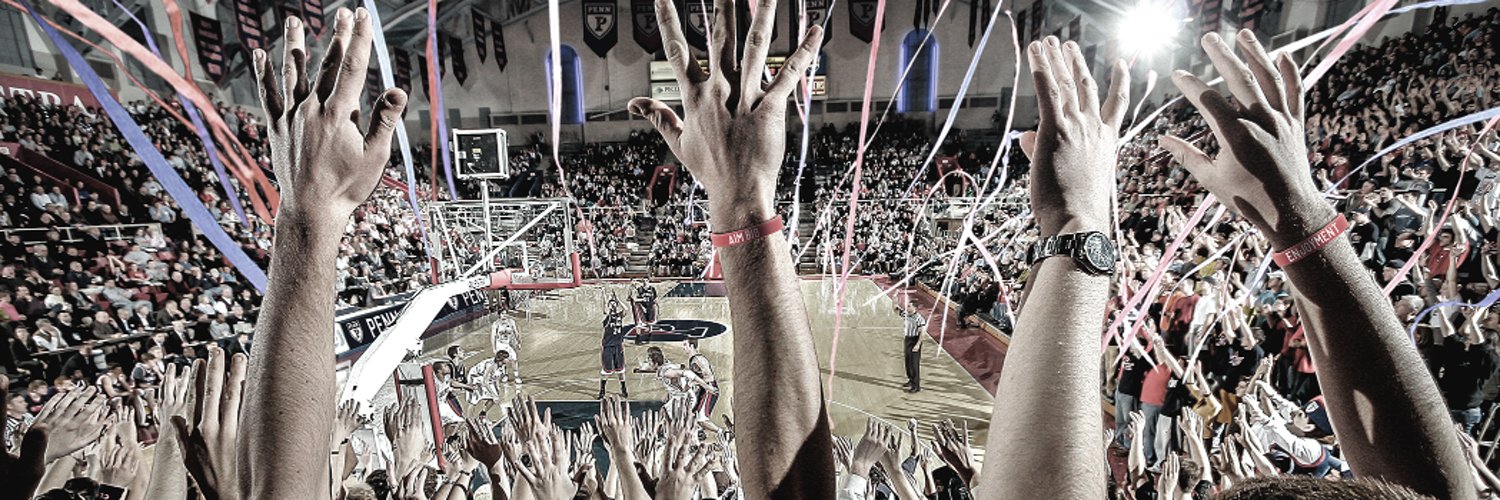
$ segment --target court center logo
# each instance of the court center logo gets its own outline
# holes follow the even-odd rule
[[[729,329],[726,325],[714,321],[687,319],[664,319],[645,327],[638,328],[634,325],[626,325],[622,328],[627,329],[626,339],[640,343],[651,342],[678,342],[686,340],[700,340],[714,337],[724,334]]]

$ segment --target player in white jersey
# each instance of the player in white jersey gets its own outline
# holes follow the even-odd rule
[[[501,311],[492,325],[491,337],[493,349],[496,353],[507,349],[510,353],[510,363],[514,364],[517,375],[517,381],[519,385],[519,332],[514,319],[510,317],[508,313]]]
[[[712,406],[697,404],[701,401],[700,394],[710,394],[716,397],[719,391],[716,383],[710,383],[693,370],[680,364],[675,363],[667,359],[660,347],[652,346],[647,349],[647,362],[635,371],[639,373],[655,373],[667,394],[667,405],[681,404],[693,407],[699,424],[709,429],[717,431],[703,409]]]
[[[473,388],[468,394],[468,400],[472,407],[484,403],[479,415],[485,416],[495,402],[504,398],[506,386],[510,385],[513,373],[514,389],[518,394],[522,388],[519,373],[515,366],[513,354],[509,347],[502,345],[492,358],[486,358],[467,370],[468,382]]]

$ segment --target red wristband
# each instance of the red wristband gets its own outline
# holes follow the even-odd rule
[[[711,233],[710,238],[715,247],[724,248],[735,246],[762,238],[780,231],[784,228],[784,223],[778,215],[770,219],[754,226],[726,233]]]
[[[1281,267],[1285,267],[1303,259],[1321,249],[1341,235],[1349,229],[1349,223],[1343,214],[1338,214],[1332,221],[1302,241],[1282,251],[1274,252],[1272,256],[1275,263]]]

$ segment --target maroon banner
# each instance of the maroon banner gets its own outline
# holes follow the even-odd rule
[[[632,9],[633,37],[637,44],[648,54],[656,54],[662,50],[659,27],[656,16],[653,0],[631,0]],[[789,5],[797,3],[789,2]]]
[[[0,73],[0,94],[9,99],[24,96],[39,100],[43,104],[58,106],[63,105],[72,105],[87,108],[97,108],[99,104],[85,86],[9,74]],[[112,94],[116,93],[111,89]]]
[[[1241,28],[1254,31],[1258,28],[1259,22],[1266,9],[1267,5],[1264,0],[1243,0],[1238,13],[1238,18]]]
[[[801,42],[800,35],[797,31],[801,21],[802,12],[799,8],[800,5],[805,5],[807,9],[807,26],[822,26],[824,30],[823,46],[827,46],[834,33],[829,4],[830,0],[806,0],[799,2],[787,2],[788,7],[789,31],[794,35],[789,37],[788,53],[794,53]]]
[[[850,31],[853,36],[862,41],[869,43],[873,41],[875,34],[875,23],[879,6],[878,0],[848,0],[850,23]]]
[[[488,50],[488,29],[490,24],[488,18],[482,15],[479,9],[475,8],[471,13],[472,33],[475,44],[474,46],[481,64],[486,63]]]
[[[303,0],[302,10],[304,23],[309,29],[311,36],[316,37],[320,36],[325,22],[325,13],[323,4],[323,0]]]
[[[225,68],[224,45],[222,26],[218,20],[195,13],[190,13],[191,24],[199,62],[210,81],[221,84],[226,72]]]
[[[410,52],[404,49],[397,47],[392,47],[394,65],[393,74],[393,78],[396,86],[401,89],[409,95],[412,90],[412,74],[410,70],[411,62]]]
[[[1199,13],[1200,27],[1200,35],[1204,35],[1218,31],[1221,22],[1222,4],[1222,0],[1203,0],[1200,15]]]
[[[617,5],[616,0],[582,0],[582,19],[585,36],[585,42],[595,54],[602,58],[616,45],[618,37],[617,20]]]
[[[1038,40],[1042,39],[1043,29],[1049,10],[1048,6],[1043,3],[1039,2],[1034,5],[1032,14],[1031,27],[1030,31],[1031,33],[1030,40]]]
[[[492,25],[491,35],[493,43],[494,53],[499,69],[503,72],[508,63],[508,58],[503,33],[503,26],[499,20],[492,20]]]
[[[1068,40],[1082,40],[1081,18],[1081,14],[1080,16],[1076,16],[1069,22],[1068,29]]]
[[[466,59],[463,42],[461,38],[455,35],[447,35],[449,50],[449,55],[451,59],[451,66],[458,82],[461,86],[465,83],[468,76]]]
[[[705,0],[676,0],[678,4],[678,11],[681,16],[682,30],[688,44],[701,50],[707,50],[708,44],[708,34],[715,15],[715,3]]]
[[[233,7],[238,33],[241,43],[247,52],[257,49],[269,49],[261,21],[259,3],[252,0],[234,0]]]

